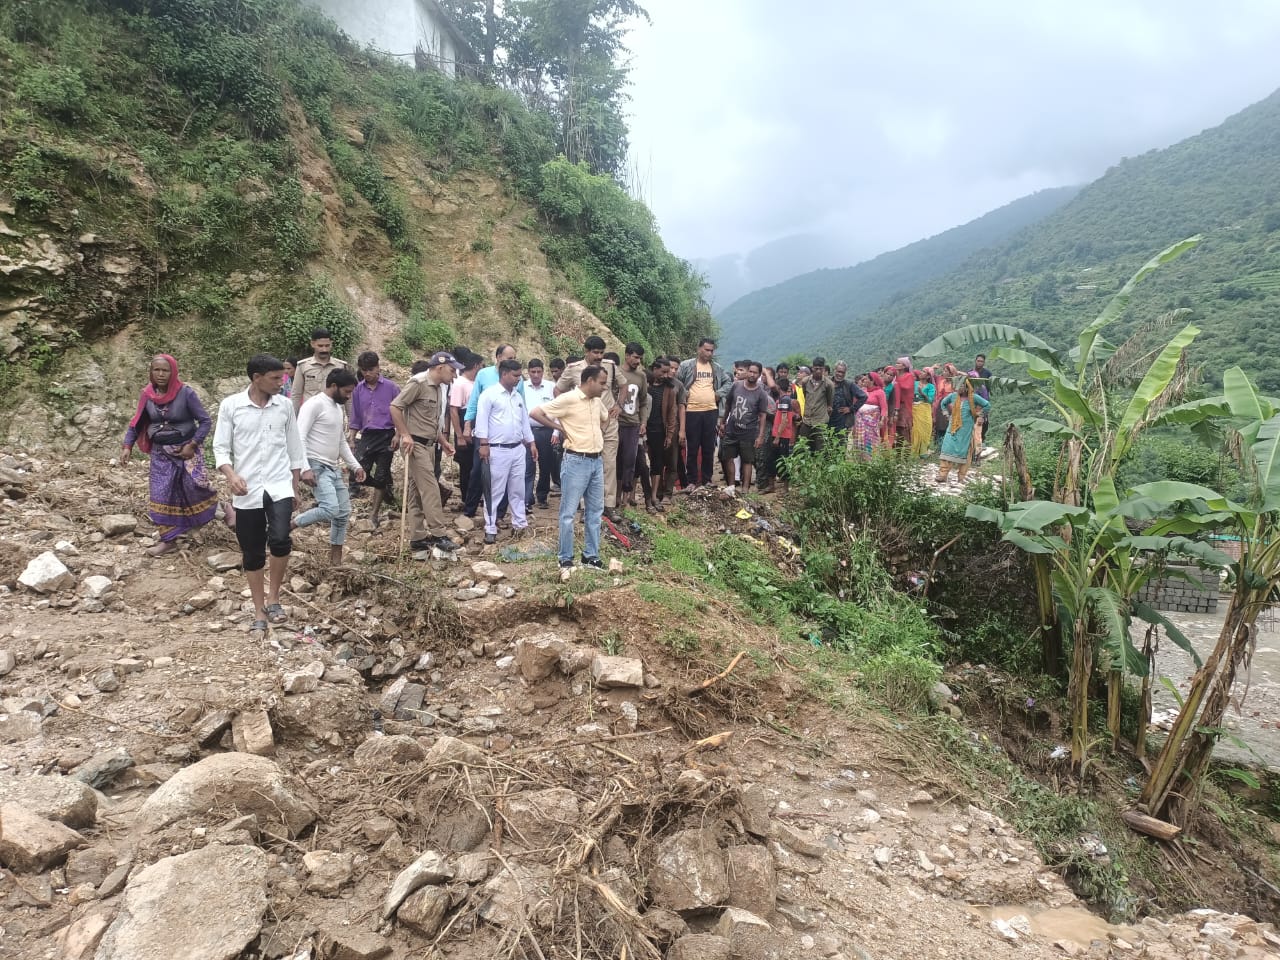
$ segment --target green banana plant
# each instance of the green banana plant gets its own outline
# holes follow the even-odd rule
[[[1225,371],[1223,395],[1169,408],[1155,422],[1188,426],[1207,443],[1224,445],[1247,480],[1247,496],[1238,503],[1211,489],[1195,484],[1164,481],[1136,486],[1116,510],[1130,519],[1150,524],[1143,532],[1157,537],[1202,535],[1216,530],[1233,534],[1241,545],[1241,558],[1228,567],[1232,591],[1224,622],[1212,652],[1196,672],[1169,735],[1154,762],[1138,801],[1140,810],[1186,826],[1198,807],[1199,789],[1219,735],[1235,676],[1248,663],[1256,643],[1256,619],[1261,610],[1280,596],[1280,401],[1261,395],[1239,367]]]

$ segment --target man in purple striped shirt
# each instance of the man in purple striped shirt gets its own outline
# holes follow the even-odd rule
[[[364,486],[372,487],[371,523],[375,530],[380,526],[379,510],[392,491],[392,466],[395,432],[390,413],[390,405],[399,393],[399,387],[391,380],[380,375],[380,357],[376,352],[368,351],[358,356],[357,363],[360,379],[351,398],[349,428],[355,454],[365,472]]]

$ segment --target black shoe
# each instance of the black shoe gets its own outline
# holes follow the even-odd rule
[[[575,566],[572,560],[564,560],[559,562],[560,569],[565,570],[571,569]]]
[[[409,547],[411,551],[418,552],[430,549],[433,545],[433,541],[428,539],[410,541]]]
[[[546,500],[542,500],[537,502],[537,507],[542,508],[547,508],[550,506]]]
[[[591,557],[583,556],[581,559],[581,566],[589,567],[604,570],[604,565],[599,557]]]
[[[459,549],[459,545],[449,537],[445,536],[441,536],[430,541],[430,545],[445,551],[453,552]]]
[[[496,534],[492,533],[486,533],[484,537],[484,544],[489,545],[496,543]]]
[[[621,518],[616,508],[606,508],[603,512],[604,517],[614,523],[620,522]]]

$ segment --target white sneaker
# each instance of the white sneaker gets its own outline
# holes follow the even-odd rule
[[[725,487],[723,491],[727,496],[735,496],[735,486],[731,484]]]

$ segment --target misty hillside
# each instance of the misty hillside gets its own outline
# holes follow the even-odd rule
[[[695,258],[692,265],[706,278],[708,286],[706,298],[714,314],[723,312],[743,297],[753,292],[818,269],[841,268],[860,262],[878,250],[865,240],[820,234],[796,234],[779,238],[752,249],[745,254],[727,254],[711,258]]]
[[[1006,205],[975,220],[852,267],[812,271],[745,296],[717,315],[722,337],[720,348],[722,355],[735,358],[749,356],[772,362],[795,352],[808,353],[892,297],[911,290],[959,265],[979,250],[1003,242],[1023,228],[1046,217],[1072,199],[1080,188],[1066,187],[1041,191]]]
[[[965,323],[996,322],[1022,326],[1055,343],[1065,345],[1149,256],[1179,239],[1199,233],[1206,237],[1197,249],[1143,283],[1115,334],[1175,307],[1189,307],[1203,332],[1190,351],[1211,385],[1223,369],[1236,363],[1255,376],[1263,390],[1280,391],[1280,176],[1280,91],[1212,128],[1165,149],[1123,160],[1051,217],[911,293],[862,316],[828,338],[824,347],[863,368],[920,346],[942,332]]]

